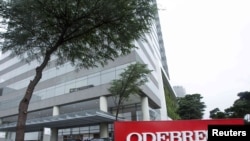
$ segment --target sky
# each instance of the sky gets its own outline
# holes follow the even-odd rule
[[[237,95],[239,92],[250,91],[250,0],[158,0],[158,4],[160,9],[160,17],[162,28],[170,77],[170,83],[173,85],[181,85],[186,89],[186,93],[189,94],[199,93],[203,98],[202,100],[207,107],[203,118],[209,118],[209,111],[215,108],[219,108],[221,111],[232,106],[235,100],[239,98]]]

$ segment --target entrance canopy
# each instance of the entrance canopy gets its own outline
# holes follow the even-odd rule
[[[36,119],[27,120],[26,123],[26,132],[39,131],[43,130],[45,128],[43,127],[52,128],[56,128],[60,129],[61,128],[78,127],[82,126],[93,125],[101,123],[113,123],[115,120],[115,116],[112,115],[105,112],[99,111],[81,111],[83,112],[79,112],[64,114],[56,116],[45,117]],[[0,131],[9,131],[11,132],[16,130],[16,121],[15,123],[11,123],[5,124],[0,125]]]

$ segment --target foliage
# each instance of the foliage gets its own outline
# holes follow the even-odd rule
[[[21,57],[27,61],[35,59],[41,60],[50,50],[56,50],[52,53],[58,57],[57,62],[59,64],[69,61],[74,65],[87,68],[95,66],[97,61],[98,63],[105,64],[107,60],[113,59],[122,54],[126,54],[130,52],[130,49],[135,47],[133,40],[141,38],[144,33],[149,31],[149,27],[153,18],[154,18],[156,7],[150,3],[152,1],[144,0],[76,0],[15,0],[15,3],[5,3],[6,7],[1,14],[4,19],[10,19],[1,24],[8,24],[8,32],[2,33],[0,37],[5,39],[5,42],[1,48],[3,52],[11,51],[12,55]]]
[[[218,108],[216,108],[210,111],[210,118],[215,119],[221,119],[226,118],[226,114],[223,112],[219,110],[221,109]]]
[[[141,92],[140,90],[140,86],[144,85],[148,80],[148,76],[147,75],[152,71],[148,69],[146,64],[142,64],[137,62],[137,63],[129,65],[120,75],[120,78],[118,79],[113,80],[111,83],[111,87],[108,89],[114,98],[117,108],[116,115],[116,119],[118,118],[119,110],[123,103],[129,99],[131,95],[138,94],[142,93]]]
[[[245,115],[250,113],[250,92],[246,91],[244,92],[242,92],[238,93],[239,99],[235,100],[233,105],[230,107],[225,109],[224,112],[215,113],[211,113],[210,111],[210,117],[212,118],[216,118],[220,116],[218,114],[224,115],[225,116],[221,118],[243,118]]]
[[[233,106],[225,110],[225,112],[230,113],[230,117],[239,118],[243,118],[245,115],[250,113],[250,92],[242,92],[238,93],[239,100],[238,98],[234,103]]]
[[[200,94],[191,94],[193,95],[187,94],[189,95],[185,95],[185,97],[182,97],[178,98],[178,106],[177,113],[180,115],[181,119],[202,119],[204,113],[204,108],[206,108],[206,107],[205,103],[200,100],[203,98]]]
[[[166,99],[167,113],[170,118],[174,120],[179,119],[180,119],[180,117],[177,113],[178,103],[177,104],[177,99],[173,94],[169,92],[167,86],[164,86],[165,95]]]
[[[112,60],[121,55],[125,55],[130,53],[131,49],[136,48],[133,41],[142,38],[145,33],[150,31],[151,24],[156,13],[156,6],[153,0],[10,0],[0,0],[0,9],[1,25],[8,26],[7,31],[0,29],[0,38],[5,40],[0,40],[0,48],[2,52],[10,52],[12,56],[20,58],[29,62],[33,60],[37,60],[41,63],[36,69],[36,74],[27,87],[25,94],[19,105],[19,112],[17,124],[16,141],[24,141],[25,124],[27,117],[28,106],[35,88],[42,77],[42,73],[53,55],[57,57],[57,66],[69,61],[78,68],[88,68],[95,67],[106,64],[108,60]]]

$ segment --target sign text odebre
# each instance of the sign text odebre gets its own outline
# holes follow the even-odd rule
[[[116,141],[206,141],[208,140],[208,136],[210,136],[210,132],[208,132],[208,125],[210,125],[213,129],[213,127],[217,127],[221,125],[223,126],[226,125],[230,126],[237,125],[244,126],[244,122],[243,119],[222,119],[212,120],[208,119],[210,120],[184,120],[162,121],[125,121],[119,122],[121,121],[115,122],[114,128],[115,140]],[[219,134],[219,129],[212,130]],[[237,127],[233,129],[237,131]],[[224,130],[224,127],[220,127],[220,129],[223,128]],[[230,133],[230,127],[229,129],[227,128]],[[216,140],[216,137],[212,138]],[[241,130],[245,130],[247,129],[243,129]],[[240,133],[244,133],[246,132],[242,132]],[[224,138],[220,138],[218,139],[222,139]],[[216,126],[211,126],[214,125]],[[247,135],[247,130],[246,133]],[[219,136],[222,137],[224,136]]]

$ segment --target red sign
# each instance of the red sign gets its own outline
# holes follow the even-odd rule
[[[121,121],[115,122],[114,126],[115,136],[115,141],[207,141],[207,133],[208,125],[244,125],[244,123],[243,119],[221,119],[213,120],[207,119],[209,120],[185,120],[153,121]]]

